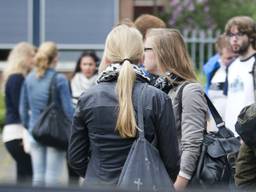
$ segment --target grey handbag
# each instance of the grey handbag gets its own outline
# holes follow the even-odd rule
[[[170,192],[175,191],[173,185],[164,165],[162,161],[157,148],[156,148],[150,143],[145,139],[144,133],[143,110],[142,108],[143,104],[143,96],[145,88],[148,84],[144,84],[142,90],[142,91],[137,103],[137,107],[138,111],[137,111],[139,131],[139,136],[134,142],[127,157],[127,159],[122,170],[117,186],[122,189],[134,191],[159,191]]]

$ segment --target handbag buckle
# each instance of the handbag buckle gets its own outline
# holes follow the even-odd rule
[[[215,125],[219,128],[225,126],[225,122],[224,121],[218,124]]]

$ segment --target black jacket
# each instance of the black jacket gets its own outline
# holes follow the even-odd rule
[[[73,121],[71,137],[68,152],[68,160],[70,165],[80,176],[84,177],[87,184],[116,184],[130,149],[135,138],[124,139],[119,136],[115,129],[117,117],[118,103],[115,90],[116,82],[102,82],[88,90],[80,97]],[[151,86],[147,86],[145,90],[143,106],[144,112],[145,136],[148,141],[152,142],[156,135],[157,147],[171,179],[174,181],[179,171],[179,154],[177,137],[173,112],[170,98],[163,92]],[[142,88],[142,82],[136,82],[134,86],[133,97],[133,103],[136,104]],[[137,110],[136,105],[134,105],[135,113]]]

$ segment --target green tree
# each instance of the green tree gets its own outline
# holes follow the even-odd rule
[[[236,16],[243,15],[253,17],[256,21],[256,0],[224,0],[226,1],[220,0],[170,0],[169,3],[170,8],[165,10],[171,10],[167,13],[163,13],[159,16],[165,16],[163,17],[168,18],[168,22],[170,25],[180,29],[188,28],[211,29],[220,29],[223,31],[226,23],[231,17]]]

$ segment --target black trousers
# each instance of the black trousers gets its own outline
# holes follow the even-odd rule
[[[11,154],[12,158],[16,161],[17,179],[17,183],[22,184],[31,184],[32,180],[32,167],[31,158],[29,154],[25,153],[22,143],[22,139],[14,139],[16,140],[9,141],[5,143],[5,147],[6,147],[8,152]]]

